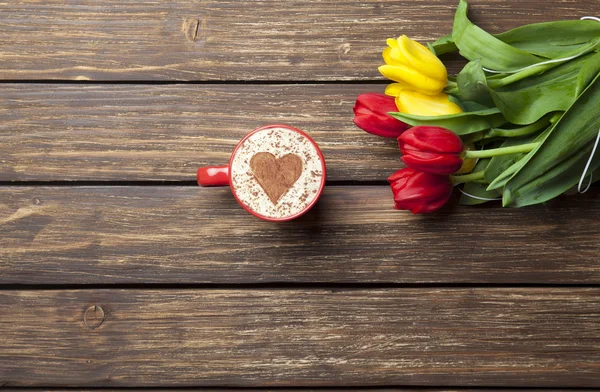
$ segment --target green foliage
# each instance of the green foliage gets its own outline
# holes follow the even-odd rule
[[[463,190],[464,192],[461,196],[459,203],[465,205],[476,205],[485,203],[491,200],[481,200],[484,199],[497,199],[502,194],[496,190],[488,191],[485,184],[474,182],[470,182],[465,184],[464,185]],[[473,170],[475,172],[486,170],[491,160],[492,159],[480,159],[477,163]],[[468,196],[473,194],[476,198]]]
[[[430,46],[438,54],[458,51],[470,61],[457,76],[456,83],[446,90],[466,112],[461,114],[428,118],[398,114],[393,116],[412,125],[437,125],[453,130],[467,143],[476,143],[476,149],[499,147],[503,149],[538,142],[538,146],[528,153],[512,153],[478,161],[476,170],[484,170],[484,183],[476,182],[466,184],[464,190],[477,197],[493,198],[502,193],[504,206],[519,207],[543,202],[567,191],[578,183],[600,128],[600,22],[584,20],[560,21],[527,25],[499,34],[491,35],[472,23],[467,16],[467,1],[460,0],[455,16],[452,34],[441,38]],[[593,159],[589,172],[600,171],[600,152]],[[460,198],[462,204],[478,204],[483,202],[464,195]],[[504,73],[490,73],[485,69],[499,71]]]
[[[551,128],[541,144],[523,158],[524,164],[510,179],[505,186],[503,197],[503,205],[519,207],[546,201],[564,192],[574,185],[579,181],[584,167],[589,157],[595,140],[600,129],[600,75],[598,75],[563,116],[555,126]],[[600,164],[600,154],[592,160],[590,171],[594,171]]]
[[[390,115],[412,126],[423,125],[429,125],[442,127],[451,130],[459,135],[466,135],[502,125],[507,122],[497,108],[492,108],[471,112],[465,112],[451,115],[435,116],[420,116],[403,113],[387,113]]]

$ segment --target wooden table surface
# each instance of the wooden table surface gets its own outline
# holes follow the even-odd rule
[[[434,215],[418,216],[393,210],[387,176],[401,167],[396,142],[367,134],[352,125],[354,99],[362,92],[383,91],[385,82],[377,71],[386,38],[404,34],[425,42],[450,32],[457,0],[301,1],[263,0],[138,0],[14,0],[0,3],[0,386],[21,391],[96,388],[251,388],[261,392],[271,388],[414,390],[422,391],[539,388],[600,388],[600,189],[520,210],[449,205]],[[226,163],[235,144],[247,131],[270,123],[287,123],[307,131],[321,146],[328,164],[328,183],[321,200],[311,212],[294,222],[276,224],[260,221],[240,209],[227,189],[206,189],[195,186],[195,171],[201,165]],[[599,0],[471,0],[471,19],[493,33],[523,24],[600,14]],[[451,74],[463,64],[458,58],[446,58]]]

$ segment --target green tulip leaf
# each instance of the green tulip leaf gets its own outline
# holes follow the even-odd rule
[[[521,44],[526,50],[548,58],[557,60],[565,58],[577,57],[593,51],[597,50],[600,45],[600,39],[596,38],[585,43],[562,46],[558,46],[540,43],[533,43]],[[596,22],[594,23],[598,24],[600,23]]]
[[[497,89],[507,86],[514,83],[521,82],[521,85],[525,84],[529,86],[538,83],[542,80],[547,80],[556,77],[556,72],[549,77],[547,74],[549,70],[561,66],[561,72],[566,72],[581,68],[587,62],[595,55],[591,53],[591,49],[585,52],[582,52],[567,61],[555,61],[537,64],[533,66],[527,67],[517,72],[509,74],[504,73],[500,74],[494,74],[487,77],[487,83],[490,88]],[[542,79],[532,79],[533,76],[537,76]],[[564,64],[569,64],[568,67]]]
[[[500,174],[488,185],[487,190],[493,190],[503,188],[517,171],[521,169],[526,163],[526,158],[529,154],[528,153],[525,157],[515,162],[512,166],[508,167],[505,171]]]
[[[510,45],[495,37],[472,23],[467,17],[467,13],[468,5],[466,0],[460,0],[455,15],[452,35],[452,39],[458,48],[461,55],[469,60],[473,60],[480,59],[482,66],[489,69],[500,70],[511,70],[518,69],[535,64],[544,60],[539,57]]]
[[[490,168],[490,174],[485,178],[490,180],[495,177],[487,188],[489,190],[503,188],[506,184],[512,177],[526,162],[526,158],[534,152],[529,152],[520,159],[515,161],[515,163],[508,167],[500,174],[492,173],[491,170],[495,170]],[[555,126],[556,122],[552,122],[552,115],[551,118],[551,125],[543,132],[537,136],[534,140],[536,142],[543,142],[549,134],[554,126]],[[501,165],[502,163],[499,159],[495,165]]]
[[[451,53],[457,51],[458,49],[452,40],[452,34],[448,34],[440,38],[433,43],[428,45],[431,51],[437,56],[439,56],[447,53]]]
[[[491,200],[483,200],[477,198],[490,199],[497,199],[502,194],[497,191],[487,191],[486,188],[487,185],[474,182],[467,182],[462,189],[464,193],[461,196],[459,203],[465,205],[476,205],[485,203]],[[490,161],[489,157],[488,159],[480,159],[477,163],[473,170],[475,172],[485,170]],[[467,195],[468,194],[476,197],[475,198]]]
[[[570,20],[568,21],[560,21],[531,24],[525,25],[500,34],[494,35],[498,39],[517,48],[530,53],[548,58],[555,58],[568,57],[570,52],[582,50],[585,44],[598,39],[600,36],[600,23],[592,20]]]
[[[549,170],[539,177],[523,186],[519,190],[514,192],[510,189],[505,188],[503,196],[503,206],[519,207],[541,203],[551,199],[567,191],[579,183],[583,171],[591,153],[593,146],[589,145],[576,153],[560,164]],[[598,154],[596,154],[588,171],[588,174],[600,167],[600,159]],[[587,186],[587,176],[584,184]]]
[[[484,174],[487,182],[491,183],[503,173],[512,166],[524,157],[528,153],[514,153],[516,154],[501,155],[491,158],[490,162],[486,168]],[[523,137],[513,138],[508,138],[502,143],[500,147],[510,147],[518,145],[531,143],[544,138],[537,134],[531,134]]]
[[[524,125],[533,123],[548,113],[556,111],[566,111],[576,100],[578,86],[589,80],[589,75],[594,71],[600,68],[600,53],[587,55],[579,59],[565,63],[539,75],[531,76],[509,85],[490,90],[493,101],[510,123]],[[585,75],[580,76],[584,65],[589,63],[595,64],[585,68]]]
[[[597,41],[600,36],[600,23],[592,20],[569,20],[537,23],[521,26],[503,33],[492,35],[497,39],[516,48],[531,54],[551,59],[562,58],[571,56],[573,52],[583,51],[590,41]],[[452,33],[442,37],[429,46],[437,56],[459,50],[452,39]]]
[[[497,108],[493,108],[472,112],[464,112],[450,115],[434,116],[420,116],[409,114],[392,112],[387,114],[411,126],[426,125],[436,126],[448,129],[459,135],[465,135],[482,131],[493,127],[497,127],[505,123],[506,120]]]
[[[589,84],[596,76],[600,71],[600,53],[597,53],[588,59],[584,61],[577,79],[576,91],[576,95],[579,96],[586,88]]]
[[[542,202],[550,199],[565,191],[579,181],[583,167],[588,159],[594,142],[600,129],[600,72],[551,130],[540,145],[517,163],[523,162],[515,173],[505,185],[503,196],[503,205],[518,207]],[[598,154],[592,163],[591,171],[595,170],[600,164]]]
[[[485,74],[478,59],[469,62],[457,76],[457,82],[460,94],[460,98],[469,101],[476,102],[487,107],[493,107],[494,103],[491,96],[488,88]]]
[[[494,105],[486,106],[481,104],[473,101],[461,100],[456,97],[456,96],[449,94],[449,100],[454,103],[458,105],[464,112],[476,112],[490,109]]]
[[[514,44],[518,42],[536,42],[562,46],[587,42],[600,36],[600,26],[596,20],[568,20],[564,21],[559,21],[535,23],[524,25],[494,36],[507,43]]]

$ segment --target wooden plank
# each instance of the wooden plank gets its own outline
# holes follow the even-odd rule
[[[488,392],[490,388],[453,388],[406,387],[342,387],[314,388],[309,387],[271,388],[238,388],[234,387],[218,388],[203,388],[186,388],[186,390],[201,392],[294,392],[298,391],[305,392],[349,392],[353,391],[362,392]],[[82,388],[75,388],[79,392],[148,392],[149,388],[110,388],[104,389],[100,387],[88,389]],[[53,388],[32,388],[22,387],[20,388],[3,388],[3,392],[69,392],[75,390],[72,388],[67,389]],[[527,392],[573,392],[582,391],[593,392],[600,391],[600,389],[590,388],[527,388]],[[176,388],[152,388],[152,391],[161,392],[175,392],[181,390]],[[515,392],[515,388],[493,388],[493,392]]]
[[[306,392],[350,392],[354,391],[361,392],[487,392],[492,388],[438,387],[404,387],[397,386],[393,387],[338,387],[316,388],[307,387],[271,388],[248,388],[224,387],[214,388],[208,387],[184,388],[187,390],[201,392],[293,392],[297,391]],[[29,388],[25,387],[15,388],[3,388],[3,392],[69,392],[75,390],[79,392],[148,392],[149,388],[97,388],[38,388]],[[600,389],[592,388],[527,388],[527,392],[595,392],[600,391]],[[180,388],[152,388],[152,391],[161,392],[175,392],[180,390]],[[499,388],[497,387],[492,389],[495,392],[515,392],[515,388]]]
[[[349,392],[353,391],[362,392],[488,392],[491,388],[457,388],[453,387],[444,388],[440,387],[436,388],[422,387],[350,387],[342,388],[338,387],[318,388],[305,387],[275,388],[248,388],[222,387],[220,388],[186,388],[186,390],[201,392],[294,392],[298,391],[305,392]],[[590,388],[527,388],[527,392],[573,392],[582,391],[593,392],[600,391],[600,389]],[[148,392],[148,388],[111,388],[103,389],[102,387],[89,389],[81,388],[75,388],[79,392],[106,392],[110,391],[121,392]],[[73,388],[68,389],[52,388],[22,388],[3,388],[3,392],[68,392],[73,391]],[[152,388],[152,391],[161,392],[175,392],[181,390],[176,388]],[[493,388],[493,392],[515,392],[515,388]]]
[[[600,289],[481,288],[477,289],[291,290],[158,290],[0,291],[0,382],[7,386],[250,386],[354,386],[385,385],[541,387],[599,387],[598,366],[600,359]]]
[[[198,166],[227,163],[236,143],[249,131],[263,125],[287,123],[307,131],[320,145],[325,155],[328,167],[328,179],[335,181],[383,180],[402,166],[396,141],[368,134],[353,125],[353,105],[358,94],[370,91],[383,91],[384,85],[167,85],[68,85],[0,84],[0,181],[49,180],[194,180]]]
[[[386,38],[406,34],[420,41],[431,41],[451,31],[457,0],[381,0],[376,2],[324,0],[318,2],[266,0],[196,0],[124,2],[120,0],[87,0],[66,4],[63,0],[33,1],[18,0],[0,3],[0,79],[149,80],[363,80],[382,79],[377,71]],[[498,32],[527,23],[576,18],[597,13],[597,0],[546,0],[541,8],[538,0],[471,0],[473,20],[492,32]]]
[[[390,189],[386,186],[328,187],[316,207],[299,220],[282,224],[263,222],[246,213],[234,200],[228,189],[183,187],[0,187],[0,284],[210,283],[322,282],[327,283],[488,283],[503,284],[600,283],[600,240],[600,200],[597,188],[584,196],[571,196],[545,205],[519,209],[449,206],[436,214],[421,216],[393,210]]]

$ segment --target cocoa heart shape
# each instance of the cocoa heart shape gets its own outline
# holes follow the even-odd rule
[[[294,154],[287,154],[277,159],[273,154],[266,152],[259,152],[252,157],[250,161],[250,166],[256,179],[268,196],[272,203],[276,205],[283,194],[287,192],[301,176],[303,169],[303,164],[301,158]]]

